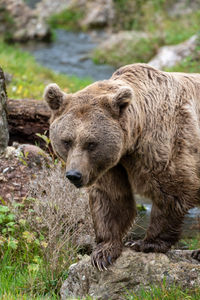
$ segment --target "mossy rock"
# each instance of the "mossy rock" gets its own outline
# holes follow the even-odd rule
[[[139,62],[148,62],[155,54],[157,50],[162,43],[162,39],[158,37],[154,36],[152,37],[144,32],[130,31],[122,31],[113,35],[108,39],[101,44],[99,46],[93,53],[92,57],[94,62],[98,64],[99,63],[106,63],[118,67],[128,64]]]

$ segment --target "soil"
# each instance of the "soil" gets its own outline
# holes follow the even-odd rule
[[[35,175],[41,167],[44,160],[44,152],[38,147],[31,145],[20,145],[15,143],[15,147],[7,147],[6,153],[0,157],[0,204],[7,204],[14,201],[23,201],[28,193],[29,183],[31,179],[34,179]]]

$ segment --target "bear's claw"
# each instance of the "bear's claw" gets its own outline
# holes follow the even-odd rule
[[[161,240],[149,241],[143,240],[140,240],[136,241],[130,241],[125,244],[125,246],[130,247],[134,250],[138,252],[144,252],[146,253],[151,252],[166,253],[170,248],[170,244]]]
[[[191,256],[193,256],[191,257],[197,260],[200,261],[200,249],[198,250],[193,251]]]
[[[107,267],[112,264],[110,259],[108,255],[107,259],[105,256],[104,258],[102,253],[99,253],[95,255],[93,254],[92,253],[91,261],[92,265],[98,269],[99,271],[103,271],[106,270],[107,272]]]
[[[129,241],[125,243],[125,246],[128,247],[133,247],[136,242],[134,241],[135,242],[131,241]]]
[[[106,270],[107,272],[107,265],[105,261],[100,261],[100,259],[95,259],[93,255],[91,258],[91,262],[94,268],[95,266],[99,271],[103,271]]]
[[[107,268],[118,258],[121,253],[121,251],[122,247],[114,247],[114,245],[104,243],[106,244],[99,244],[93,252],[91,256],[91,261],[92,265],[98,269],[99,271],[103,271],[106,270],[107,272]]]

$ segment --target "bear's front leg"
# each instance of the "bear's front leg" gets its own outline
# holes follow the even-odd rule
[[[142,240],[137,241],[129,242],[125,245],[129,246],[136,251],[149,252],[159,252],[164,253],[168,251],[171,247],[173,245],[177,242],[180,236],[182,223],[184,218],[185,213],[179,209],[177,209],[176,203],[177,199],[174,199],[174,206],[172,203],[172,197],[170,200],[170,206],[168,203],[167,198],[163,206],[163,208],[159,207],[154,203],[153,204],[151,214],[150,224],[147,231],[145,238]]]
[[[121,165],[117,165],[102,176],[90,190],[89,193],[90,207],[92,215],[96,237],[97,245],[91,256],[91,263],[100,270],[104,270],[116,260],[120,256],[122,249],[122,240],[123,236],[131,225],[136,214],[136,210],[135,203],[131,188],[126,171]]]

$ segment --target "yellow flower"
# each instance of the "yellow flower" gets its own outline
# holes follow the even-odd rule
[[[41,244],[42,247],[45,248],[48,246],[48,243],[44,241],[42,241]]]
[[[24,231],[23,234],[23,238],[26,239],[27,242],[29,243],[33,242],[35,238],[35,234],[28,231]]]
[[[6,240],[4,237],[0,236],[0,246],[4,244]]]

